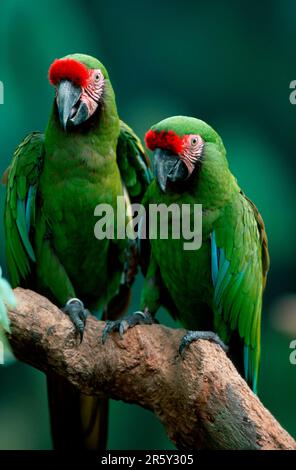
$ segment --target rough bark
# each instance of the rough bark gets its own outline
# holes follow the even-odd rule
[[[18,304],[17,309],[9,312],[11,324],[10,342],[16,356],[21,360],[44,372],[53,371],[65,377],[84,393],[101,395],[131,403],[136,403],[154,412],[164,425],[170,439],[181,449],[296,449],[296,442],[280,425],[248,387],[220,347],[207,341],[200,340],[191,345],[185,353],[184,360],[178,354],[178,347],[185,330],[171,329],[160,325],[144,326],[137,326],[127,332],[122,340],[117,334],[112,334],[107,340],[106,344],[102,346],[101,337],[104,324],[91,316],[87,320],[83,342],[80,344],[69,318],[45,298],[31,291],[18,288],[15,292]]]

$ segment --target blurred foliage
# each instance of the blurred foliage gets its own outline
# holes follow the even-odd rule
[[[260,390],[260,398],[288,431],[296,436],[295,394],[296,390],[296,368],[289,363],[289,337],[273,329],[268,314],[273,303],[286,294],[295,292],[296,231],[295,214],[295,134],[296,108],[289,103],[289,83],[295,78],[296,3],[292,0],[257,2],[255,8],[248,2],[171,0],[143,2],[134,0],[104,2],[96,0],[55,0],[40,2],[33,0],[2,0],[0,10],[0,79],[5,85],[4,105],[0,105],[0,127],[1,143],[0,173],[8,166],[14,148],[27,133],[45,127],[54,93],[47,81],[47,70],[52,60],[72,52],[89,53],[101,59],[108,69],[114,87],[121,116],[142,136],[152,123],[173,114],[195,115],[209,122],[222,136],[228,152],[230,165],[245,192],[255,201],[265,220],[270,242],[271,267],[265,299],[262,342],[262,360]],[[45,379],[43,375],[18,362],[14,366],[0,368],[0,449],[50,449]],[[150,413],[135,406],[112,402],[109,448],[142,448],[151,449],[172,448],[162,427]],[[5,266],[2,223],[0,229],[0,265]],[[137,307],[141,283],[138,279],[131,308]],[[0,190],[1,213],[3,207],[4,189]],[[160,317],[167,322],[167,315]]]

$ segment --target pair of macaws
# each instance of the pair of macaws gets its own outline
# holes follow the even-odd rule
[[[88,309],[93,312],[102,307],[107,320],[103,339],[113,330],[122,332],[138,323],[150,323],[161,304],[189,330],[181,346],[181,350],[193,340],[201,338],[227,343],[230,356],[256,392],[260,354],[260,333],[262,296],[269,264],[266,235],[262,218],[253,203],[244,195],[229,169],[222,140],[210,126],[198,119],[181,116],[168,118],[153,126],[147,133],[145,139],[147,147],[153,151],[153,180],[148,159],[139,139],[129,127],[119,119],[113,89],[106,69],[96,58],[76,53],[55,61],[49,69],[49,79],[55,90],[55,99],[45,134],[35,132],[26,137],[16,150],[11,163],[3,177],[7,187],[5,222],[7,262],[12,286],[28,287],[48,297],[68,314],[82,340]],[[109,203],[116,210],[117,197],[123,194],[128,202],[175,204],[203,204],[202,248],[195,251],[184,251],[183,240],[167,239],[140,240],[139,249],[128,239],[97,240],[94,236],[94,208],[101,203]],[[96,398],[84,396],[58,376],[48,375],[48,386],[53,440],[56,449],[103,448],[106,444],[107,405]],[[141,311],[120,320],[119,316],[127,306],[137,258],[139,258],[145,278],[141,301]]]

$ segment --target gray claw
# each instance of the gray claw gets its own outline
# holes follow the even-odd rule
[[[102,334],[102,344],[106,344],[105,343],[109,334],[113,331],[118,331],[120,322],[118,320],[116,321],[111,321],[107,320]]]
[[[224,352],[228,353],[228,348],[215,332],[207,331],[188,331],[186,335],[182,338],[179,348],[179,353],[182,358],[184,357],[184,353],[187,347],[194,341],[201,339],[207,340],[213,342],[217,344],[222,348]]]
[[[118,332],[122,339],[127,330],[139,324],[144,324],[148,325],[153,323],[153,319],[151,315],[148,311],[143,312],[137,311],[121,320],[111,321],[107,321],[102,334],[102,343],[104,344],[108,336],[111,332]]]
[[[76,330],[79,334],[80,338],[80,343],[81,343],[83,339],[83,335],[85,327],[86,320],[88,313],[88,311],[84,308],[84,304],[78,299],[76,298],[72,298],[67,302],[65,307],[63,310],[70,318]]]
[[[128,325],[127,321],[123,320],[122,320],[119,325],[119,333],[122,339],[124,334],[126,332],[129,326]]]

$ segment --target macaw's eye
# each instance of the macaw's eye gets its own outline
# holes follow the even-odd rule
[[[97,82],[100,78],[100,75],[98,74],[95,75],[95,79]]]
[[[195,137],[191,139],[191,143],[192,145],[196,145],[197,141],[197,137],[196,139]]]

